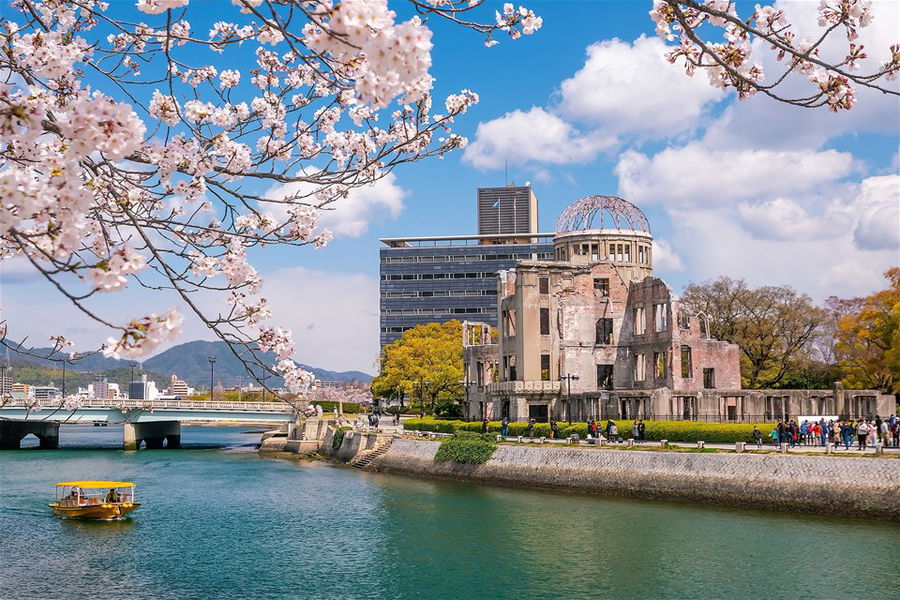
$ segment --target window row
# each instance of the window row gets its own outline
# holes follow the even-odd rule
[[[453,308],[414,308],[392,309],[385,309],[381,311],[381,316],[390,315],[435,315],[458,314],[488,314],[495,313],[496,309],[492,307],[491,308],[479,307],[455,307]]]
[[[437,263],[448,262],[454,263],[487,261],[494,260],[530,260],[535,254],[538,260],[547,260],[553,258],[553,253],[549,252],[538,252],[536,253],[522,253],[488,254],[455,255],[445,256],[390,256],[382,257],[381,262],[383,264]]]
[[[388,299],[409,298],[451,297],[474,296],[497,296],[497,289],[490,289],[488,290],[451,290],[419,291],[387,292],[382,294],[382,298]]]
[[[617,243],[618,242],[598,243],[583,242],[571,244],[573,256],[589,256],[591,261],[599,261],[605,247],[605,255],[609,261],[631,263],[633,257],[636,264],[650,265],[651,247],[645,244]],[[569,259],[567,246],[558,246],[555,250],[555,259],[559,261],[565,261]]]
[[[431,280],[454,279],[476,279],[481,278],[483,279],[496,277],[496,272],[468,272],[464,273],[434,273],[412,274],[397,274],[381,275],[381,281],[416,280]]]

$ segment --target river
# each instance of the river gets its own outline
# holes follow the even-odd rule
[[[183,427],[184,449],[121,452],[121,428],[62,427],[60,450],[0,451],[0,599],[63,599],[436,598],[759,598],[773,597],[900,599],[898,523],[794,515],[489,487],[367,473],[322,462],[260,458],[252,448],[259,437],[237,428]],[[55,481],[103,479],[135,481],[142,506],[129,521],[85,522],[55,518],[45,504],[53,498]]]

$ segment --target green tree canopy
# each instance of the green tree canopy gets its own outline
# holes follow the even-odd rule
[[[400,397],[417,396],[423,401],[430,400],[432,408],[439,397],[458,399],[462,392],[461,381],[463,377],[462,346],[462,327],[460,321],[453,320],[443,323],[432,323],[415,327],[404,332],[399,339],[383,348],[380,373],[372,382],[373,396]]]
[[[734,343],[741,349],[742,386],[749,388],[778,387],[797,365],[808,359],[814,337],[826,316],[823,310],[815,306],[809,296],[800,293],[788,286],[763,286],[753,290],[742,280],[721,277],[711,281],[686,286],[681,301],[689,311],[707,314],[711,337]]]

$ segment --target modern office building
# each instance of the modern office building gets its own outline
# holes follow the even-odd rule
[[[493,188],[479,188],[477,194],[477,207],[478,235],[509,234],[532,234],[538,231],[537,199],[530,186],[509,186]]]
[[[519,261],[553,259],[552,234],[538,233],[537,214],[537,200],[531,188],[510,186],[506,188],[483,188],[478,190],[479,234],[421,237],[383,238],[380,250],[380,341],[382,345],[394,342],[406,329],[432,322],[445,322],[452,319],[482,321],[496,327],[497,311],[496,272],[514,267]]]

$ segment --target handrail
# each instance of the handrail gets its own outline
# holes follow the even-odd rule
[[[158,409],[173,409],[188,410],[192,409],[221,410],[236,412],[294,412],[294,407],[284,402],[238,402],[204,401],[148,400],[119,400],[113,401],[105,399],[83,399],[78,408],[108,408],[153,410]],[[0,407],[29,407],[29,402],[19,399],[11,399],[3,403]],[[38,401],[31,406],[38,409],[49,408],[58,408],[61,404],[57,401]]]

